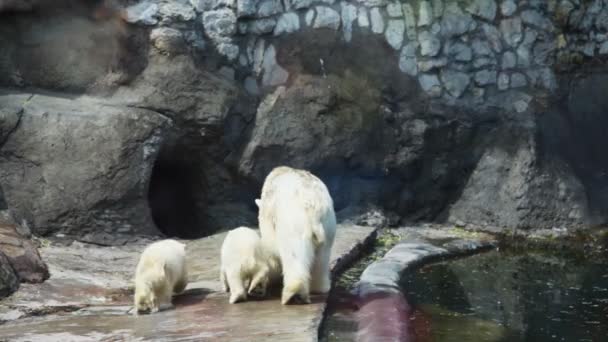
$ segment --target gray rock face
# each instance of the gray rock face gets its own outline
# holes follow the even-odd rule
[[[127,228],[131,233],[149,231],[154,229],[149,217],[144,214],[131,215],[136,212],[147,213],[147,206],[145,200],[150,171],[160,144],[162,130],[167,121],[153,112],[131,108],[114,107],[85,98],[74,100],[38,95],[2,95],[1,101],[11,107],[20,108],[20,124],[10,135],[0,151],[0,178],[7,201],[18,217],[24,218],[36,233],[42,234],[58,230],[70,231],[81,230],[83,226],[95,230]],[[66,169],[72,170],[65,174]]]
[[[459,219],[484,226],[508,226],[522,228],[531,228],[543,221],[553,221],[554,226],[560,226],[566,222],[576,222],[587,217],[585,213],[588,209],[582,184],[564,169],[566,166],[557,161],[553,161],[548,165],[539,163],[538,149],[534,147],[535,142],[531,135],[535,131],[528,127],[512,127],[510,132],[502,132],[496,135],[496,140],[484,153],[470,179],[462,197],[450,208],[450,219],[454,220]],[[557,214],[552,217],[542,217],[546,209]],[[482,173],[486,175],[493,174],[498,178],[479,178]]]

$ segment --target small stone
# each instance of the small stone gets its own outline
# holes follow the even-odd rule
[[[501,34],[495,26],[487,24],[483,24],[482,29],[487,40],[492,48],[496,53],[500,53],[502,50]]]
[[[489,21],[493,21],[496,15],[497,6],[495,0],[473,0],[467,8],[466,10],[470,13],[477,16]]]
[[[468,74],[458,71],[451,70],[442,70],[441,75],[441,80],[447,92],[452,96],[456,98],[461,97],[466,90],[470,83],[470,77]]]
[[[387,5],[386,9],[389,17],[402,17],[403,15],[401,4],[400,2],[391,2]]]
[[[421,87],[430,97],[440,97],[442,92],[441,84],[437,75],[433,74],[421,74],[418,79]]]
[[[263,71],[262,84],[265,86],[276,86],[285,83],[287,80],[289,75],[288,72],[279,65],[276,60],[276,51],[273,45],[269,45],[264,55],[264,60],[262,66]]]
[[[264,61],[265,45],[265,41],[262,39],[258,39],[255,44],[255,46],[253,50],[253,56],[249,59],[253,60],[253,70],[256,75],[260,75],[262,71],[262,65]]]
[[[417,64],[417,60],[416,51],[418,47],[415,42],[410,42],[402,48],[399,60],[399,66],[400,70],[407,74],[411,76],[416,76],[418,73]]]
[[[388,21],[387,28],[385,33],[385,37],[390,46],[396,50],[400,49],[403,42],[405,27],[404,21],[400,19],[391,19]]]
[[[230,42],[219,42],[216,46],[217,49],[220,55],[225,56],[229,61],[233,61],[238,57],[239,51],[239,47],[236,45]]]
[[[504,40],[508,45],[512,47],[516,47],[521,41],[523,37],[522,28],[522,23],[520,18],[513,18],[509,19],[503,19],[500,24],[500,30],[502,34]]]
[[[524,74],[519,73],[515,73],[511,75],[511,77],[510,84],[511,88],[515,88],[524,87],[527,85],[527,80]]]
[[[595,54],[595,46],[596,46],[594,42],[588,42],[584,44],[581,50],[584,55],[588,57],[593,57]]]
[[[209,11],[203,13],[202,19],[205,31],[209,37],[214,38],[228,37],[234,35],[236,32],[236,26],[237,20],[235,15],[232,10],[226,9],[221,9],[217,10]]]
[[[483,103],[483,101],[485,94],[485,89],[483,88],[477,87],[473,87],[471,91],[473,95],[473,96],[476,100],[476,103]]]
[[[357,8],[353,5],[347,2],[341,2],[341,13],[342,25],[343,35],[346,42],[350,42],[352,38],[352,24],[357,18]]]
[[[375,7],[371,9],[370,14],[372,32],[378,34],[383,33],[384,29],[384,23],[382,15],[379,8]]]
[[[369,7],[379,7],[385,6],[388,4],[388,0],[355,0],[364,6]]]
[[[522,113],[526,111],[528,107],[528,102],[527,102],[523,100],[518,100],[514,102],[513,107],[517,113]]]
[[[441,46],[441,42],[438,38],[427,31],[421,31],[418,37],[418,41],[420,45],[420,52],[422,56],[435,56],[439,53]]]
[[[534,69],[535,70],[528,70],[525,72],[529,81],[531,85],[537,85],[540,75],[539,71]]]
[[[481,86],[491,85],[496,84],[497,80],[497,72],[493,70],[483,70],[476,72],[474,77],[475,83]]]
[[[499,91],[500,90],[505,90],[509,88],[509,75],[505,73],[499,73],[497,83]]]
[[[456,220],[455,225],[457,227],[465,227],[466,225],[464,221],[460,220]]]
[[[126,21],[130,23],[140,24],[147,25],[154,25],[158,23],[158,19],[157,18],[159,9],[158,5],[149,1],[143,1],[135,5],[126,8]]]
[[[294,10],[301,9],[310,8],[314,1],[315,0],[286,0],[285,3],[286,10]]]
[[[178,54],[186,51],[185,43],[182,32],[176,29],[163,27],[153,29],[150,33],[150,40],[152,41],[152,45],[163,54],[170,55]]]
[[[217,9],[223,7],[236,8],[236,0],[190,0],[190,2],[197,12],[201,13],[205,11]]]
[[[431,5],[429,1],[423,0],[425,1],[420,1],[419,8],[419,15],[418,24],[416,24],[420,27],[428,26],[432,24],[433,20],[433,14]]]
[[[476,56],[492,56],[493,54],[491,49],[489,45],[486,41],[482,41],[482,40],[477,39],[473,41],[472,45],[473,51]]]
[[[446,5],[441,23],[441,27],[443,28],[442,32],[444,36],[449,37],[459,36],[469,31],[474,29],[476,25],[474,21],[470,15],[462,11],[456,2],[451,2]]]
[[[516,12],[517,8],[517,4],[512,0],[503,0],[500,7],[503,16],[508,17],[512,15]]]
[[[338,12],[329,7],[323,6],[316,6],[316,12],[317,14],[313,26],[315,28],[328,28],[336,30],[340,27],[340,16]]]
[[[427,72],[432,70],[435,69],[441,68],[447,65],[447,58],[443,57],[438,57],[440,58],[434,58],[427,60],[422,61],[418,61],[418,70],[421,72]]]
[[[260,18],[269,17],[283,12],[283,6],[281,0],[263,0],[258,6],[257,14],[256,15]]]
[[[536,26],[543,30],[549,31],[553,31],[554,28],[552,23],[549,19],[544,16],[539,12],[535,10],[526,10],[521,13],[521,18],[524,23],[532,26]]]
[[[517,58],[516,54],[510,51],[508,51],[503,54],[502,58],[501,67],[504,70],[513,68],[516,66]]]
[[[190,21],[196,19],[196,13],[193,7],[190,2],[180,1],[171,1],[169,2],[161,2],[159,5],[159,13],[163,23],[169,23],[177,21]]]
[[[357,22],[359,26],[359,27],[366,28],[370,26],[368,15],[366,8],[362,7],[358,8]]]
[[[529,67],[531,64],[531,58],[530,51],[523,45],[519,47],[518,47],[516,51],[517,53],[517,64],[522,67]]]
[[[256,80],[252,77],[247,77],[244,82],[244,87],[247,92],[252,95],[256,96],[260,94],[258,85]]]
[[[281,15],[278,20],[274,29],[274,35],[276,36],[280,35],[284,33],[291,33],[300,30],[300,20],[298,14],[294,12],[288,12]]]
[[[444,48],[444,53],[449,56],[452,56],[456,61],[463,62],[468,62],[472,60],[472,50],[469,46],[462,43],[452,43],[450,44],[446,44]]]
[[[603,55],[604,54],[608,54],[608,41],[602,43],[599,48],[599,54]]]
[[[443,5],[443,0],[432,0],[433,16],[437,19],[442,17],[443,13],[444,3]]]
[[[277,23],[276,19],[272,18],[263,18],[261,19],[257,19],[252,21],[248,23],[247,28],[247,32],[252,34],[259,35],[268,33],[273,32]]]
[[[495,66],[497,63],[495,58],[481,57],[479,58],[475,58],[473,61],[473,67],[475,68],[479,68],[491,66]]]
[[[240,66],[244,67],[248,66],[249,62],[248,61],[247,55],[245,53],[241,53],[239,56],[239,62]]]
[[[416,19],[413,7],[408,3],[403,3],[402,8],[403,12],[405,21],[407,36],[409,40],[415,40],[417,37],[416,23]]]
[[[307,26],[311,26],[315,17],[315,10],[313,9],[309,9],[306,14],[305,17],[305,21]]]
[[[551,69],[547,67],[540,70],[540,74],[539,77],[542,84],[545,88],[552,91],[556,89],[557,87],[557,81],[555,75]]]

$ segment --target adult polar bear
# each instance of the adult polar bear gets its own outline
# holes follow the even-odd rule
[[[282,265],[283,281],[282,304],[286,304],[297,294],[303,302],[310,303],[309,293],[327,293],[331,288],[329,261],[336,230],[336,219],[333,206],[333,201],[325,184],[318,178],[308,171],[281,166],[272,170],[265,180],[260,198],[255,201],[259,208],[259,222],[261,238]]]

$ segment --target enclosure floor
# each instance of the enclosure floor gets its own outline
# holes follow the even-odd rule
[[[0,327],[0,341],[115,341],[119,340],[192,341],[210,340],[217,341],[315,341],[325,305],[325,296],[313,296],[311,305],[280,305],[279,293],[266,298],[232,305],[228,303],[228,295],[222,292],[219,280],[219,253],[225,232],[208,237],[188,242],[189,276],[190,282],[186,291],[173,299],[176,308],[167,308],[156,314],[135,316],[128,313],[132,305],[132,278],[137,259],[144,245],[132,245],[121,247],[102,247],[76,243],[71,246],[50,246],[41,248],[41,255],[48,264],[51,272],[51,278],[41,285],[23,284],[17,293],[0,303],[0,320],[5,321]],[[348,256],[373,233],[373,228],[349,226],[339,226],[332,254],[332,268],[342,258]]]

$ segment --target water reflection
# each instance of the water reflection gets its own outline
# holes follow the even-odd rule
[[[430,317],[430,331],[434,341],[483,341],[608,341],[608,263],[591,260],[577,260],[569,257],[537,253],[490,252],[482,255],[430,265],[404,277],[402,286],[408,299],[416,309]]]

